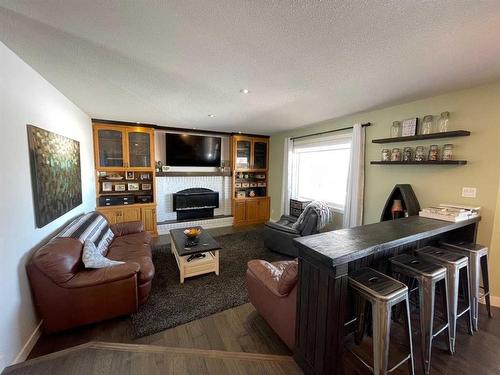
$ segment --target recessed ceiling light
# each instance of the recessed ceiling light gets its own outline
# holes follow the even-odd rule
[[[246,88],[244,88],[239,91],[243,94],[247,94],[250,93],[250,90]]]
[[[217,116],[214,114],[209,114],[208,117],[213,118]]]

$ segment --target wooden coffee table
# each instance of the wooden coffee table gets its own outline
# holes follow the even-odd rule
[[[170,230],[171,242],[171,249],[178,266],[180,274],[180,283],[184,283],[184,279],[190,277],[213,272],[219,276],[219,251],[221,248],[217,241],[201,227],[195,227],[203,230],[198,237],[198,244],[194,246],[186,247],[187,236],[183,233],[186,228],[174,229]],[[203,253],[205,258],[196,258],[188,262],[190,255]]]

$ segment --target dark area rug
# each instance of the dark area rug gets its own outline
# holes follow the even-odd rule
[[[220,252],[220,276],[213,273],[185,279],[184,285],[179,283],[179,273],[175,259],[170,250],[170,245],[156,246],[153,250],[153,260],[156,270],[155,277],[153,281],[151,294],[147,302],[140,307],[138,312],[131,316],[134,337],[137,338],[153,334],[175,326],[208,316],[213,314],[248,302],[245,281],[246,265],[249,260],[256,259],[264,259],[268,261],[284,260],[290,258],[272,252],[264,247],[261,230],[229,234],[216,237],[222,248]]]

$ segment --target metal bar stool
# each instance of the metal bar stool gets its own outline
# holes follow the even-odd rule
[[[373,367],[368,364],[360,357],[353,352],[354,355],[373,371],[374,375],[385,374],[391,372],[398,367],[408,361],[409,372],[414,375],[414,366],[413,351],[411,335],[411,327],[408,294],[408,289],[406,285],[390,277],[370,268],[363,268],[354,272],[349,275],[349,286],[362,298],[371,303],[373,326]],[[406,309],[406,328],[410,352],[407,356],[392,368],[388,370],[389,362],[390,331],[392,307],[403,302]]]
[[[469,265],[471,293],[471,304],[474,330],[478,332],[479,306],[479,301],[481,297],[480,288],[484,291],[483,296],[485,299],[487,311],[490,318],[492,317],[491,309],[488,267],[488,248],[482,245],[473,243],[452,243],[444,242],[440,245],[447,249],[468,257],[469,261]],[[482,277],[483,286],[480,285],[480,278]]]
[[[421,347],[423,367],[426,374],[430,374],[430,370],[432,347],[432,342],[434,338],[449,327],[447,308],[448,302],[446,297],[447,291],[446,268],[434,263],[429,262],[411,255],[403,254],[390,259],[393,274],[408,277],[417,281],[419,294],[420,333],[421,337]],[[441,287],[440,290],[443,300],[444,312],[446,319],[446,323],[440,328],[433,332],[435,301],[435,293],[436,287]]]
[[[428,246],[423,248],[416,250],[418,256],[441,265],[447,269],[447,283],[448,315],[450,350],[451,354],[455,353],[456,323],[458,318],[467,313],[468,315],[468,323],[469,334],[473,335],[472,324],[472,317],[470,301],[470,281],[468,262],[468,258],[456,253],[444,249]],[[463,311],[458,312],[458,301],[460,286],[464,294],[464,298],[467,306]]]

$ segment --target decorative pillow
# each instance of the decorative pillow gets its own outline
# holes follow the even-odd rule
[[[110,228],[109,224],[103,215],[97,212],[91,212],[77,218],[58,234],[58,237],[69,237],[79,239],[83,244],[88,240],[93,241],[100,253],[105,254],[109,245],[114,238],[114,234]]]
[[[278,292],[284,295],[288,295],[293,288],[298,282],[298,260],[282,262],[282,269],[283,271],[279,280],[278,285]]]
[[[93,241],[87,240],[84,244],[83,254],[82,256],[82,260],[86,268],[105,268],[125,263],[126,262],[112,260],[105,258],[102,254],[97,248]]]

